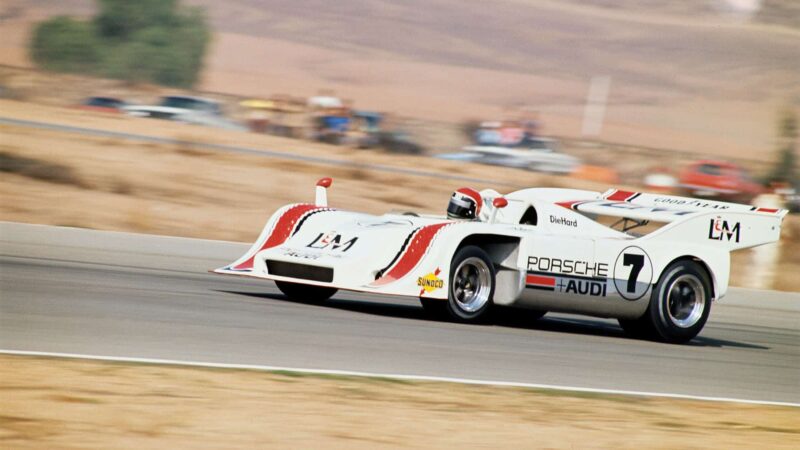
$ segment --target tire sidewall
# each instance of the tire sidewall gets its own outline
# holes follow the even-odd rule
[[[662,341],[673,343],[682,343],[691,340],[702,330],[709,316],[712,302],[711,291],[711,286],[708,274],[694,261],[685,260],[674,263],[667,267],[664,271],[652,294],[648,310],[653,330]],[[668,306],[668,294],[667,289],[676,278],[686,274],[692,275],[700,279],[704,292],[706,301],[701,316],[695,324],[690,327],[684,328],[675,325],[670,318],[667,310]]]
[[[466,246],[457,251],[451,262],[450,268],[448,294],[447,309],[452,318],[458,321],[467,322],[475,322],[485,319],[493,304],[493,298],[496,282],[496,273],[494,265],[486,252],[481,248],[474,246]],[[461,262],[472,257],[476,257],[482,260],[488,268],[490,273],[490,288],[489,297],[486,304],[476,311],[470,312],[465,311],[458,306],[458,302],[455,300],[454,289],[455,285],[454,280],[456,275],[455,270]]]

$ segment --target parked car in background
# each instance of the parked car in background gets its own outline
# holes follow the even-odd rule
[[[384,117],[380,113],[368,111],[354,111],[352,115],[354,123],[352,134],[358,148],[371,148],[377,146],[380,140],[379,135],[381,131],[380,125]]]
[[[692,163],[683,169],[679,177],[679,188],[687,195],[698,197],[712,197],[748,203],[756,196],[764,191],[763,187],[751,179],[748,173],[738,165],[726,161],[710,160],[701,160]]]
[[[177,96],[164,96],[158,105],[140,105],[128,106],[123,109],[127,114],[138,117],[146,117],[177,121],[192,124],[246,132],[247,128],[243,125],[230,120],[224,117],[220,103],[214,100],[201,97]]]
[[[445,159],[457,160],[524,169],[542,172],[560,174],[569,174],[575,171],[581,164],[580,160],[576,157],[559,152],[558,142],[554,139],[539,137],[526,137],[515,146],[489,145],[476,145],[464,147],[462,153],[444,154],[438,157]]]
[[[425,153],[425,147],[414,141],[412,137],[408,132],[400,130],[392,130],[390,131],[381,131],[377,133],[377,146],[393,153],[410,154],[420,155]]]
[[[161,98],[161,100],[158,105],[139,105],[127,106],[124,108],[125,112],[131,115],[141,117],[147,117],[172,120],[180,120],[186,116],[198,113],[215,116],[222,116],[222,111],[221,106],[217,101],[205,98],[192,96],[166,96]]]
[[[101,96],[92,96],[84,100],[81,104],[77,106],[80,109],[103,112],[118,113],[122,112],[127,105],[125,101],[117,98]]]

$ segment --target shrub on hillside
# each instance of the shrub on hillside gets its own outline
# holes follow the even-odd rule
[[[40,24],[36,27],[31,44],[31,55],[34,62],[47,70],[66,72],[90,72],[96,70],[99,60],[99,46],[93,25],[64,16],[59,16]]]
[[[89,22],[80,21],[65,17],[56,17],[40,24],[35,30],[31,44],[31,53],[34,61],[43,68],[57,71],[76,72],[99,75],[136,82],[150,82],[171,86],[190,87],[197,81],[210,37],[210,32],[203,12],[196,8],[184,8],[179,6],[177,0],[99,0],[101,11]]]

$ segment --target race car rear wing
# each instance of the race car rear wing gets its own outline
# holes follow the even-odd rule
[[[612,216],[641,221],[668,223],[669,224],[641,238],[651,240],[671,239],[706,244],[713,243],[731,251],[776,242],[780,237],[781,224],[788,211],[783,209],[762,208],[748,205],[657,194],[651,194],[617,190],[609,190],[598,199],[583,201],[558,203],[584,214]]]
[[[781,209],[763,208],[748,205],[667,195],[651,194],[612,189],[602,194],[600,199],[559,203],[562,206],[568,207],[584,214],[623,217],[635,220],[667,223],[682,220],[688,216],[703,213],[747,213],[774,217],[778,217],[778,224],[789,211]]]
[[[645,240],[664,240],[679,241],[687,243],[710,244],[732,251],[761,245],[776,242],[780,239],[782,216],[748,212],[717,213],[707,212],[690,216],[682,221],[673,222],[641,238]]]

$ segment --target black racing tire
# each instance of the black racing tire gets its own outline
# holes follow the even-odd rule
[[[304,302],[315,303],[320,303],[326,301],[338,291],[336,288],[332,288],[320,286],[308,285],[282,281],[275,281],[276,284],[280,291],[290,299]]]
[[[466,246],[457,251],[451,263],[447,307],[449,313],[452,319],[461,322],[480,322],[486,320],[493,304],[493,296],[495,288],[495,270],[494,265],[486,252],[478,246]]]
[[[669,343],[685,343],[694,338],[703,328],[709,316],[712,302],[712,287],[709,275],[703,266],[692,260],[680,260],[670,265],[663,271],[659,281],[653,290],[648,308],[642,319],[648,321],[655,339]]]
[[[437,319],[444,319],[448,317],[447,306],[447,301],[439,299],[424,298],[420,297],[419,299],[422,306],[426,313],[430,318]]]

